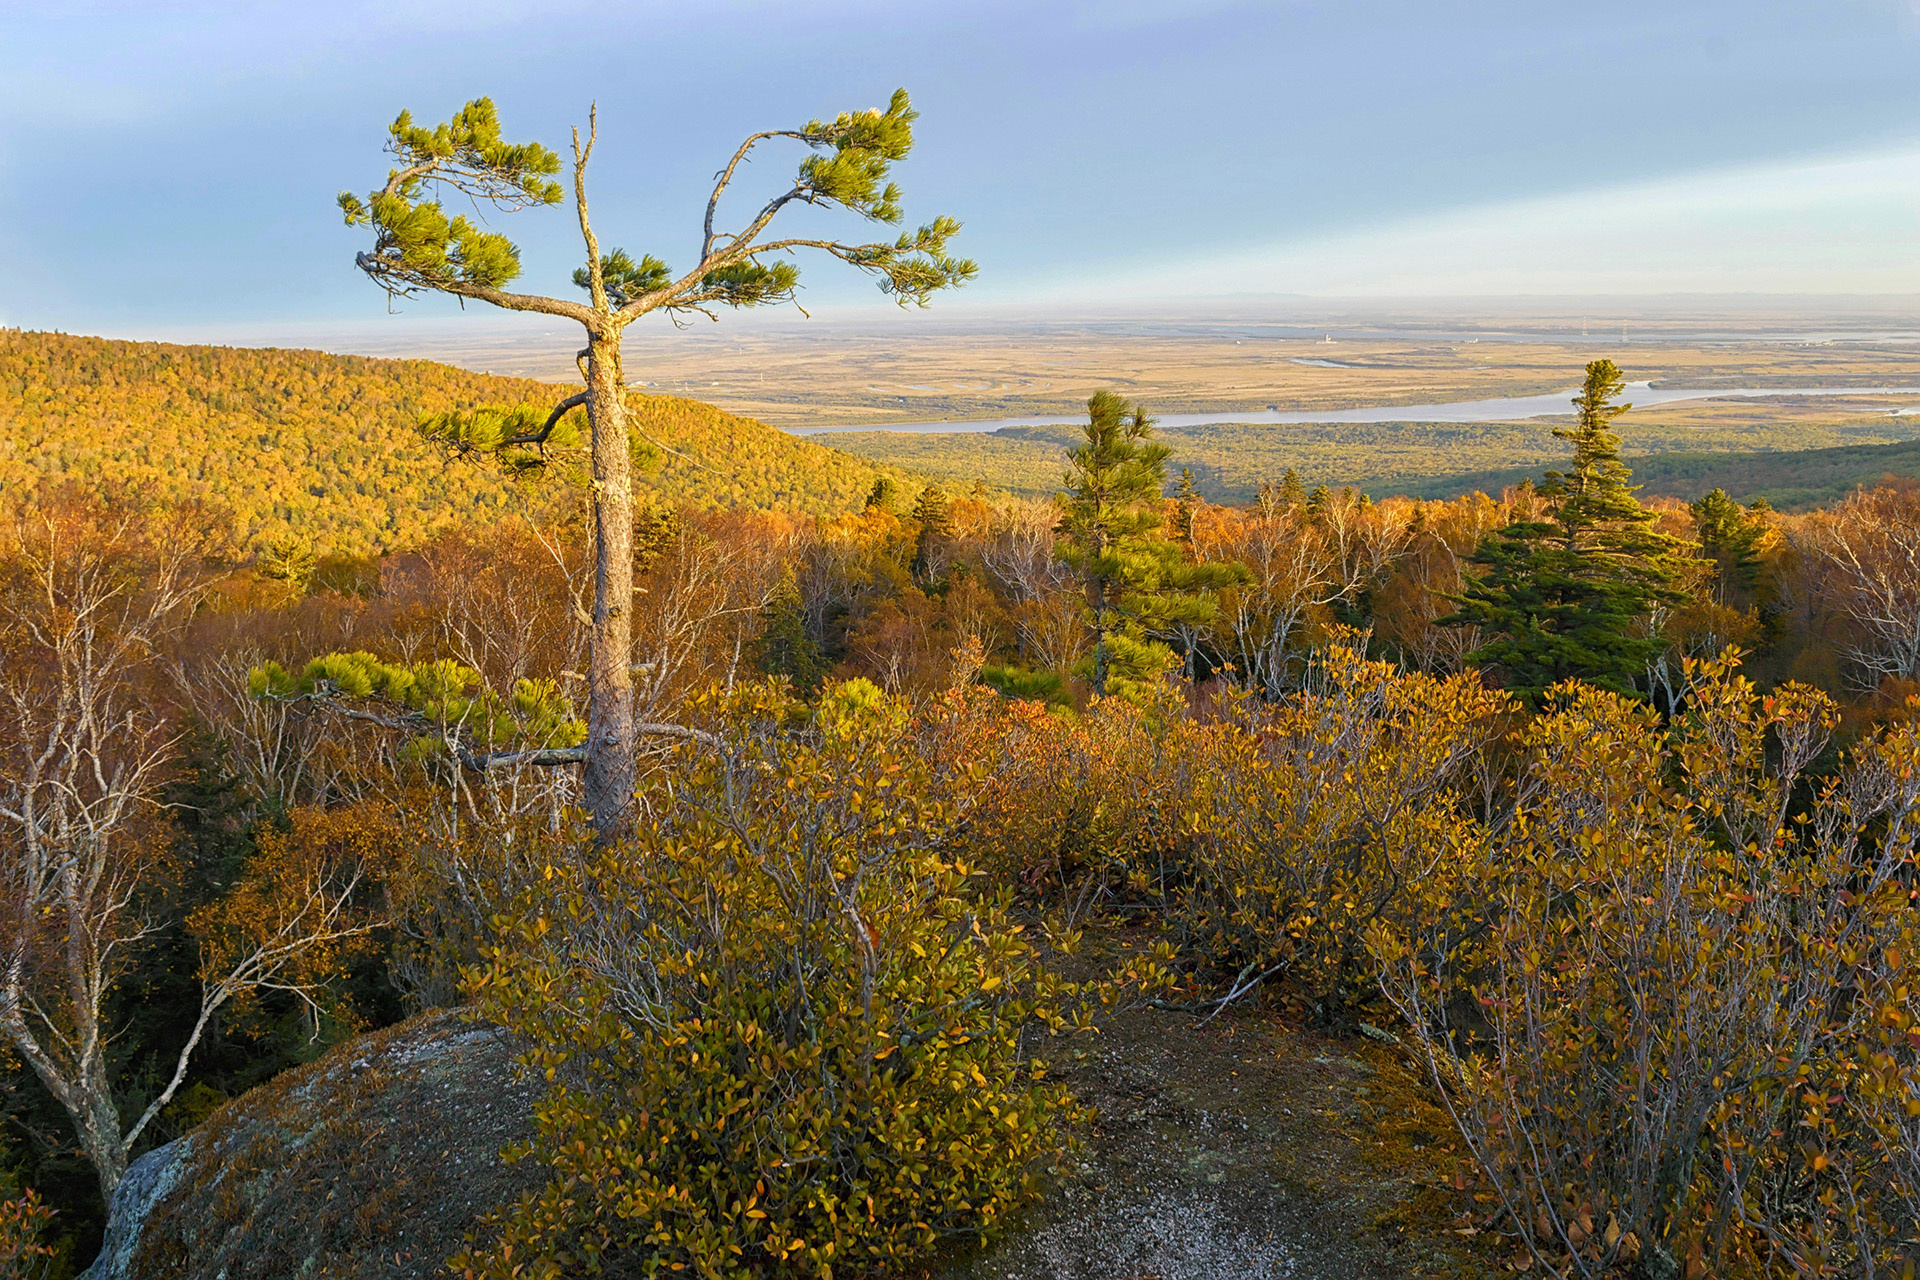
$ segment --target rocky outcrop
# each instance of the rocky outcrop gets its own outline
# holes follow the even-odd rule
[[[1452,1227],[1450,1125],[1442,1113],[1415,1113],[1421,1078],[1386,1040],[1289,1029],[1279,1018],[1252,1012],[1200,1024],[1183,1014],[1139,1010],[1109,1017],[1099,1038],[1051,1041],[1053,1075],[1099,1112],[1070,1173],[991,1247],[941,1259],[939,1280],[1272,1280],[1400,1280],[1407,1276],[1491,1274]],[[504,1166],[498,1152],[531,1134],[531,1087],[515,1077],[512,1046],[496,1032],[442,1011],[353,1042],[228,1104],[188,1137],[138,1160],[115,1195],[105,1250],[88,1280],[395,1280],[446,1276],[445,1260],[486,1228],[483,1218],[545,1182],[537,1160]]]
[[[103,1253],[84,1280],[273,1280],[443,1276],[446,1258],[482,1227],[485,1215],[540,1184],[537,1164],[504,1165],[499,1152],[531,1132],[530,1089],[514,1077],[511,1047],[491,1028],[473,1025],[456,1012],[437,1011],[338,1047],[314,1064],[285,1074],[223,1107],[191,1135],[137,1160],[114,1195]]]

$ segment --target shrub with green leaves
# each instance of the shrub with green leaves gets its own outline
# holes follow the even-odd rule
[[[501,919],[505,937],[471,976],[483,1013],[526,1039],[525,1063],[550,1083],[536,1110],[538,1137],[525,1152],[552,1170],[547,1188],[500,1215],[498,1233],[453,1261],[468,1277],[689,1273],[714,1277],[895,1275],[953,1239],[991,1235],[1061,1153],[1069,1098],[1042,1078],[1030,1038],[1069,1025],[1062,1005],[1077,993],[1040,969],[1034,945],[947,844],[980,790],[990,758],[991,693],[961,689],[919,715],[859,679],[823,693],[807,723],[795,726],[783,684],[757,685],[710,705],[719,746],[689,745],[683,766],[641,798],[653,813],[632,842],[557,865]]]

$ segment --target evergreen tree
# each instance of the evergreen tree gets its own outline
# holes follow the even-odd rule
[[[807,632],[803,602],[792,566],[788,564],[762,610],[763,625],[758,648],[761,669],[767,674],[786,676],[800,694],[812,694],[825,672],[826,666],[819,647]]]
[[[891,512],[898,502],[899,486],[892,478],[883,476],[874,481],[865,500],[864,506],[868,509],[877,508]]]
[[[1190,467],[1183,467],[1174,490],[1175,512],[1178,535],[1190,554],[1194,551],[1198,510],[1201,502]]]
[[[309,542],[296,536],[288,536],[271,540],[259,553],[256,564],[264,577],[285,582],[295,593],[304,592],[315,571],[317,562],[315,550]]]
[[[1758,586],[1760,566],[1759,552],[1768,527],[1757,509],[1752,515],[1728,497],[1724,490],[1716,488],[1690,506],[1703,557],[1716,562],[1716,580],[1723,589],[1739,594],[1749,594]]]
[[[922,490],[910,514],[918,527],[912,569],[913,574],[918,580],[928,578],[933,562],[933,557],[941,543],[951,538],[952,530],[949,498],[937,484],[930,484]]]
[[[1471,560],[1481,571],[1456,599],[1457,611],[1442,621],[1443,625],[1479,625],[1496,637],[1468,656],[1470,661],[1503,667],[1509,689],[1535,705],[1546,688],[1563,679],[1578,678],[1623,694],[1635,695],[1634,682],[1665,644],[1645,626],[1654,605],[1684,600],[1676,585],[1687,566],[1686,543],[1654,530],[1655,515],[1641,507],[1610,425],[1632,406],[1617,402],[1625,381],[1611,360],[1589,363],[1582,392],[1573,402],[1579,419],[1573,427],[1553,430],[1575,448],[1571,470],[1548,473],[1538,493],[1546,501],[1545,519],[1520,519],[1481,543]]]
[[[1168,448],[1152,439],[1152,422],[1143,409],[1108,391],[1097,392],[1090,401],[1085,444],[1069,452],[1072,469],[1064,478],[1067,487],[1058,554],[1080,576],[1086,592],[1086,618],[1093,645],[1085,666],[1095,697],[1133,694],[1170,664],[1171,650],[1153,636],[1180,624],[1202,625],[1217,608],[1211,590],[1241,579],[1245,571],[1238,565],[1201,565],[1188,562],[1179,543],[1159,537]]]

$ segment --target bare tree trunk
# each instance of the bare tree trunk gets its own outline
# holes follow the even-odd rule
[[[611,327],[591,337],[588,356],[588,408],[592,434],[591,456],[595,537],[595,597],[589,668],[589,727],[582,797],[600,843],[616,842],[629,832],[636,780],[634,710],[632,677],[633,505],[629,434],[621,383],[619,328]]]
[[[105,1066],[97,1064],[87,1073],[90,1078],[84,1087],[81,1108],[75,1115],[77,1132],[84,1153],[95,1170],[105,1200],[109,1202],[128,1165],[129,1146],[122,1136],[122,1117],[113,1101],[110,1082],[105,1079]]]

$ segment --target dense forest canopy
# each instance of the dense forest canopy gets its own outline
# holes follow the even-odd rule
[[[291,536],[319,551],[360,555],[404,549],[460,524],[491,522],[557,500],[552,492],[522,492],[493,469],[456,463],[423,442],[413,427],[422,416],[487,405],[549,404],[559,398],[550,384],[468,372],[428,361],[375,359],[307,351],[140,343],[0,329],[0,489],[51,477],[147,485],[168,502],[203,501],[231,512],[246,550]],[[902,475],[689,400],[668,396],[634,396],[632,418],[653,461],[640,486],[677,504],[822,513],[854,509],[879,475]]]
[[[1617,370],[1598,362],[1555,471],[1492,496],[1380,499],[1270,474],[1245,506],[1211,502],[1159,445],[1147,407],[1097,397],[1058,496],[1037,499],[877,470],[684,400],[635,396],[628,411],[663,461],[637,507],[632,632],[636,833],[596,844],[579,810],[593,527],[571,501],[566,459],[511,482],[488,459],[437,455],[412,428],[418,417],[553,392],[422,364],[7,334],[5,385],[42,444],[0,487],[0,950],[0,1030],[11,1054],[0,1073],[0,1249],[38,1249],[61,1280],[97,1243],[105,1195],[142,1151],[185,1132],[266,1076],[415,1010],[465,1003],[520,1034],[525,1066],[551,1079],[531,1144],[546,1190],[440,1232],[464,1274],[512,1277],[527,1259],[774,1276],[886,1275],[998,1230],[1062,1164],[1077,1112],[1035,1055],[1119,1010],[1211,1019],[1281,998],[1336,1033],[1393,1022],[1453,1130],[1442,1198],[1499,1256],[1585,1275],[1714,1275],[1882,1274],[1920,1218],[1920,1027],[1911,856],[1920,789],[1920,487],[1887,482],[1805,515],[1711,493],[1693,503],[1642,499],[1619,449],[1632,430]],[[363,1223],[313,1245],[345,1272],[393,1240]],[[1675,1124],[1622,1109],[1607,1080],[1656,1098]],[[1097,962],[1075,958],[1087,931],[1135,939]],[[172,1222],[151,1247],[186,1248],[194,1224]],[[286,502],[274,466],[311,479]]]

